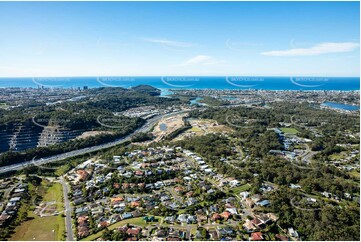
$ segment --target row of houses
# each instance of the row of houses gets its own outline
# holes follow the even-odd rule
[[[27,185],[20,182],[17,186],[13,187],[8,198],[8,202],[5,202],[3,211],[1,212],[0,219],[0,227],[6,227],[12,220],[16,215],[20,206],[21,201],[26,194],[27,190]]]

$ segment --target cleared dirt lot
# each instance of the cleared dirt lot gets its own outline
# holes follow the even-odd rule
[[[187,115],[185,114],[179,114],[179,115],[172,117],[165,118],[159,121],[155,127],[152,133],[156,137],[155,141],[159,141],[160,140],[164,137],[168,135],[178,129],[184,126],[183,117]]]
[[[114,132],[106,131],[87,131],[85,132],[75,138],[78,139],[82,139],[82,138],[84,139],[92,136],[96,136],[102,134],[111,134]]]
[[[189,119],[190,125],[191,123],[192,128],[186,131],[175,138],[174,140],[181,140],[188,137],[195,136],[199,136],[204,135],[210,133],[219,133],[226,132],[224,133],[233,132],[233,129],[230,128],[224,125],[219,125],[215,120],[203,119]]]

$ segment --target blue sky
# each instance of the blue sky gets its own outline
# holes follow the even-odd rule
[[[359,47],[360,25],[359,2],[132,2],[32,2],[0,2],[0,76],[66,76],[133,75],[234,75],[261,76],[360,76],[360,51]]]

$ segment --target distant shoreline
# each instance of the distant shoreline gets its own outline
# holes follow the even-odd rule
[[[120,87],[127,88],[139,85],[149,85],[159,89],[169,90],[174,89],[208,89],[231,90],[264,90],[283,91],[287,90],[304,91],[355,91],[360,90],[360,77],[262,77],[240,76],[236,77],[216,76],[210,76],[206,77],[202,76],[188,76],[148,77],[136,76],[132,77],[120,76],[113,77],[54,77],[24,78],[20,77],[8,78],[0,78],[0,88],[8,88],[12,87],[19,88],[85,88],[112,87]]]

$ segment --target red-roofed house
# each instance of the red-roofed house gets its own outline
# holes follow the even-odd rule
[[[136,176],[143,176],[144,172],[140,170],[136,170],[135,173]]]
[[[264,240],[264,239],[261,232],[253,232],[255,233],[251,233],[251,240],[254,241],[259,241]]]
[[[185,197],[189,197],[193,196],[194,192],[192,191],[187,192],[185,195],[187,196]]]
[[[82,216],[78,217],[77,221],[78,219],[78,223],[80,223],[88,220],[89,217],[87,216]]]
[[[109,222],[105,221],[101,222],[98,224],[98,227],[103,228],[107,227],[108,225],[109,227]]]
[[[221,218],[221,217],[218,213],[214,213],[211,218],[212,221],[220,220]]]
[[[227,211],[224,212],[219,215],[226,220],[228,220],[231,215],[231,213]]]
[[[264,225],[263,221],[262,221],[256,217],[251,221],[254,226],[259,227]]]
[[[139,227],[135,228],[130,228],[127,230],[127,234],[132,236],[136,236],[140,234],[141,230],[141,228]]]
[[[83,181],[86,180],[87,176],[88,178],[88,172],[84,170],[77,170],[76,172],[78,175],[79,176],[79,180]]]
[[[111,203],[112,205],[117,204],[125,200],[121,197],[116,197],[114,198],[109,199],[111,200]]]
[[[178,193],[180,193],[184,191],[184,188],[180,186],[178,186],[173,189]]]
[[[140,206],[140,202],[138,201],[134,201],[130,203],[130,206],[133,207],[139,207]]]

